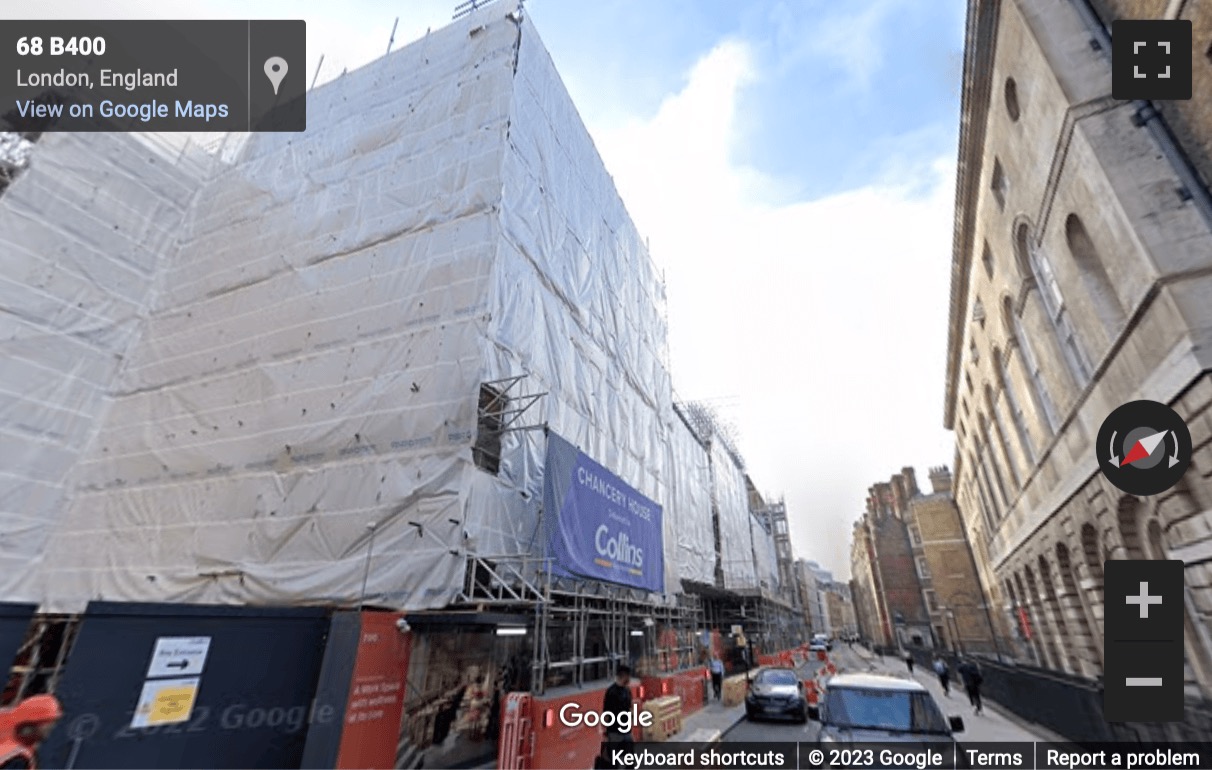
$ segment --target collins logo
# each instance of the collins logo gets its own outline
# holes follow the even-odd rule
[[[613,537],[609,537],[609,529],[604,523],[595,532],[595,548],[599,556],[607,556],[612,560],[633,567],[636,571],[643,566],[643,550],[631,543],[626,533],[620,533]],[[596,561],[603,566],[613,566],[609,563],[604,563],[603,559],[597,559]]]

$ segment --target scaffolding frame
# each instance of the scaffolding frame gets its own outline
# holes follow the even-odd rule
[[[706,625],[719,629],[727,637],[735,626],[741,627],[748,647],[757,649],[759,653],[768,653],[795,647],[807,641],[807,629],[801,611],[794,605],[762,586],[724,589],[706,587],[701,588]],[[756,660],[750,660],[750,664],[756,664]]]
[[[71,651],[80,630],[81,616],[74,614],[37,615],[15,656],[15,663],[9,671],[9,676],[0,694],[0,706],[16,703],[31,695],[42,694],[54,694]]]
[[[677,594],[664,597],[642,590],[600,581],[574,578],[554,574],[550,559],[525,555],[469,555],[464,588],[449,609],[512,611],[534,628],[530,681],[532,694],[545,693],[549,675],[568,670],[572,686],[581,687],[594,680],[587,676],[587,667],[605,664],[611,673],[637,655],[632,638],[641,637],[639,656],[649,674],[672,673],[687,666],[698,664],[696,637],[703,627],[702,603],[697,595]],[[560,656],[551,643],[553,630],[567,630],[571,642],[568,652]],[[589,644],[596,634],[605,648],[602,654],[590,655]]]

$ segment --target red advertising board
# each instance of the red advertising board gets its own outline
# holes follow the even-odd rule
[[[401,615],[393,613],[363,613],[360,639],[345,714],[345,721],[336,766],[341,769],[394,768],[403,707],[405,679],[407,675],[411,634],[399,632],[396,625]]]

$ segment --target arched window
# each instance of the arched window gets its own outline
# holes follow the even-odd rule
[[[1011,380],[1008,367],[1008,360],[1001,350],[993,348],[993,360],[998,381],[998,388],[1005,396],[1017,437],[1029,464],[1033,467],[1036,460],[1035,449],[1027,430],[1025,417],[1019,401],[1010,385]]]
[[[1007,489],[996,459],[993,455],[992,444],[988,427],[988,422],[984,414],[978,415],[979,422],[980,436],[986,450],[983,457],[986,467],[991,470],[991,474],[996,484],[997,491],[1002,505],[1008,506],[1011,499],[1007,493]]]
[[[994,258],[987,240],[983,245],[982,259],[982,263],[987,276],[991,281],[995,273],[995,267]]]
[[[1089,523],[1084,523],[1080,532],[1082,548],[1082,556],[1091,575],[1101,586],[1103,579],[1103,562],[1098,535],[1093,525]]]
[[[986,530],[991,533],[995,531],[997,520],[989,501],[990,497],[986,490],[987,484],[981,475],[982,470],[979,460],[981,448],[978,440],[975,447],[976,455],[970,458],[970,463],[972,470],[972,478],[978,493],[981,511],[986,524]]]
[[[1041,298],[1046,309],[1068,365],[1079,387],[1084,387],[1089,381],[1093,367],[1081,344],[1071,323],[1060,287],[1050,263],[1042,251],[1031,244],[1028,226],[1023,222],[1016,231],[1015,247],[1020,263],[1026,263],[1039,289]]]
[[[1022,356],[1029,380],[1031,395],[1046,419],[1049,432],[1055,432],[1058,424],[1058,418],[1054,404],[1048,392],[1039,363],[1028,336],[1023,331],[1021,317],[1014,311],[1012,299],[1008,296],[1003,298],[1002,309],[1002,317],[1008,338],[1016,345]]]
[[[991,387],[987,383],[984,388],[986,407],[993,417],[993,426],[1001,453],[1012,478],[1016,489],[1021,488],[1021,480],[1017,466],[1010,451],[1007,436],[1009,432],[1005,424],[1001,411],[997,405],[997,400]]]
[[[1077,266],[1086,291],[1109,338],[1113,340],[1123,326],[1125,319],[1124,307],[1088,232],[1080,218],[1075,214],[1069,214],[1065,224],[1066,243]]]

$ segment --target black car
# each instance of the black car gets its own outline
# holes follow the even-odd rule
[[[795,670],[791,668],[768,668],[760,671],[751,682],[745,704],[747,717],[752,720],[759,718],[785,718],[803,722],[808,721],[808,706],[802,681]]]

